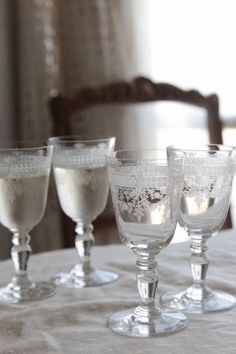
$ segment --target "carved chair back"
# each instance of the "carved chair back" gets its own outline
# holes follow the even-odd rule
[[[73,135],[72,118],[75,113],[82,112],[89,108],[104,105],[119,105],[162,101],[171,101],[189,104],[206,110],[208,134],[210,143],[215,143],[222,144],[222,123],[219,116],[219,103],[217,94],[203,95],[195,90],[185,90],[167,83],[153,83],[150,79],[143,77],[138,77],[129,82],[123,81],[110,83],[97,87],[90,87],[79,89],[72,96],[60,94],[50,99],[49,106],[51,113],[53,125],[52,135]],[[71,223],[67,217],[63,215],[65,235],[65,247],[73,246],[72,228]],[[230,228],[232,225],[229,213],[225,223],[224,228]],[[114,223],[114,217],[106,220],[106,225],[110,222]],[[105,225],[103,221],[99,218],[98,223]],[[104,242],[110,242],[106,238],[102,238]],[[95,230],[99,226],[95,224]]]

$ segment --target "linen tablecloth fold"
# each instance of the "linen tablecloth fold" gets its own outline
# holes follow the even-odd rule
[[[135,265],[136,259],[132,251],[122,245],[94,247],[93,254],[93,261],[95,265],[118,272],[121,276],[116,282],[96,288],[76,289],[78,290],[58,288],[55,296],[39,302],[21,305],[0,305],[0,354],[15,354],[64,353],[69,354],[118,353],[147,354],[151,353],[186,354],[236,354],[236,308],[228,311],[211,314],[189,316],[189,324],[186,329],[178,333],[163,337],[143,339],[120,336],[110,331],[107,326],[107,320],[110,315],[117,311],[135,306],[139,300],[135,279],[136,272]],[[208,241],[210,265],[207,277],[207,283],[212,287],[227,291],[236,295],[236,235],[233,231],[223,232]],[[184,288],[191,284],[191,275],[188,257],[190,253],[189,248],[189,242],[169,245],[158,257],[160,280],[157,292],[157,298],[166,291]],[[38,280],[47,279],[58,271],[71,269],[76,262],[76,249],[69,249],[34,255],[30,260],[29,270],[33,278]],[[0,263],[1,286],[5,284],[14,273],[11,260]]]

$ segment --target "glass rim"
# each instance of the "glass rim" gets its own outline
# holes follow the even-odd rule
[[[140,161],[160,161],[167,162],[170,158],[168,157],[166,149],[152,148],[139,148],[135,149],[122,149],[114,151],[112,154],[107,154],[105,155],[107,159],[107,160],[114,161],[125,161],[129,162]],[[116,154],[122,153],[124,152],[160,152],[165,154],[165,157],[146,157],[142,158],[128,157],[117,157]],[[171,159],[178,160],[182,160],[183,158],[179,156],[175,156],[177,157],[171,157]]]
[[[54,147],[49,145],[45,142],[44,145],[42,141],[24,140],[13,140],[11,141],[1,142],[0,145],[0,152],[9,151],[29,151],[46,150],[50,150]],[[20,145],[24,145],[22,144],[29,144],[29,146],[25,147],[20,147]],[[14,146],[15,143],[16,147],[8,147],[7,146],[8,144],[9,146],[12,144]],[[5,143],[6,145],[6,147],[4,147],[4,145]],[[17,147],[17,146],[19,143],[19,147]]]
[[[235,150],[236,153],[236,148],[235,146],[220,144],[213,144],[187,145],[181,145],[177,144],[179,145],[171,145],[167,146],[167,150],[172,150],[182,152],[186,152],[184,151],[191,152],[217,152],[221,153]],[[214,149],[208,149],[212,147],[217,147]],[[221,146],[222,150],[216,148]]]
[[[59,142],[69,143],[78,142],[92,142],[90,143],[97,142],[107,142],[111,140],[115,140],[116,139],[115,136],[112,136],[106,137],[103,135],[64,135],[60,136],[53,136],[48,138],[48,142],[54,142],[52,141]]]

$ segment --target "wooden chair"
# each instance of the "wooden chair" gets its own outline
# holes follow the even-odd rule
[[[49,105],[53,122],[53,135],[69,135],[73,133],[71,123],[72,116],[77,112],[81,112],[91,107],[105,105],[121,105],[135,103],[142,103],[158,101],[172,101],[189,104],[198,107],[205,108],[207,115],[207,121],[209,137],[209,143],[215,143],[222,144],[222,124],[219,115],[219,102],[216,94],[212,94],[204,96],[199,92],[195,90],[184,90],[167,83],[153,83],[150,79],[143,77],[138,77],[129,82],[122,81],[105,84],[99,87],[88,87],[80,89],[71,96],[61,94],[50,99]],[[66,247],[73,245],[74,240],[67,237],[71,234],[71,230],[70,222],[66,216],[63,216],[64,222],[64,229],[66,237],[65,242]],[[229,214],[225,223],[224,228],[232,228],[231,218]],[[106,219],[106,224],[114,221]],[[95,228],[99,226],[95,225]]]

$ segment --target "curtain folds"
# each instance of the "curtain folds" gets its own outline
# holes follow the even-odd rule
[[[16,4],[17,30],[16,36],[17,46],[18,98],[19,114],[19,138],[23,139],[46,140],[51,134],[51,121],[47,104],[49,97],[57,92],[71,93],[78,87],[100,84],[108,81],[133,77],[139,70],[135,52],[135,37],[134,20],[132,16],[135,0],[30,0],[18,0]],[[34,252],[60,248],[62,244],[62,232],[60,222],[60,210],[56,194],[53,178],[51,178],[47,208],[44,218],[31,233],[32,238],[31,243]],[[122,133],[122,124],[114,124],[112,134],[115,128],[115,135]],[[94,127],[90,124],[87,133],[94,132]]]

